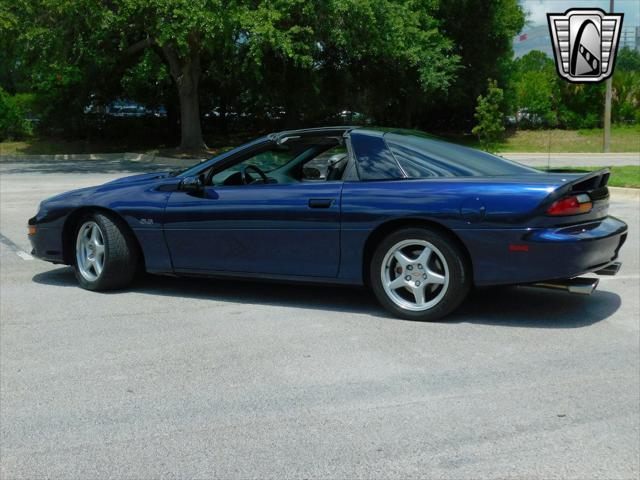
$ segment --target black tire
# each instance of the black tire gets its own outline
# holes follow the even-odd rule
[[[370,265],[370,284],[379,302],[391,313],[396,317],[409,320],[424,321],[435,321],[451,313],[464,301],[472,285],[471,270],[465,255],[455,241],[447,235],[427,228],[405,228],[391,233],[378,244],[372,257]],[[434,289],[434,299],[437,303],[425,310],[417,311],[404,308],[391,298],[392,293],[388,294],[383,285],[383,262],[393,248],[402,242],[412,240],[427,242],[437,249],[444,260],[448,269],[448,285],[444,286],[433,285],[429,287]],[[413,270],[402,273],[403,278],[411,279],[410,283],[414,283],[411,274],[416,274]],[[411,292],[404,287],[397,288],[394,292],[401,292],[398,296],[409,295],[404,291]],[[438,255],[436,262],[445,272],[443,263]],[[438,294],[441,290],[445,290],[440,299]],[[405,273],[410,275],[404,277]]]
[[[80,286],[85,289],[95,291],[102,291],[125,288],[131,284],[137,272],[139,255],[137,245],[128,228],[120,219],[101,213],[96,212],[82,217],[77,224],[73,238],[73,262],[74,272]],[[104,265],[99,275],[93,280],[84,277],[79,268],[76,248],[78,236],[82,227],[88,222],[94,222],[99,226],[104,244]]]

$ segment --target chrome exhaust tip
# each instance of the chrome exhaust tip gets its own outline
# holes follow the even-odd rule
[[[548,281],[546,282],[538,282],[529,285],[534,287],[568,291],[570,293],[584,295],[591,295],[599,283],[599,279],[591,278],[576,277],[569,279]]]
[[[568,286],[568,291],[571,293],[585,295],[589,295],[593,293],[599,283],[599,279],[585,278],[576,278],[570,279],[570,283]]]
[[[617,274],[621,267],[621,262],[614,262],[609,265],[595,272],[596,274],[601,275],[605,275],[610,276],[615,275]]]

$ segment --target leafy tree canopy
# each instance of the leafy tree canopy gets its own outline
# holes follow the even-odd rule
[[[157,75],[154,91],[166,90],[167,72],[179,99],[181,126],[181,144],[184,149],[203,148],[201,125],[202,84],[221,91],[205,91],[206,97],[233,100],[248,94],[260,103],[259,97],[273,97],[267,92],[260,92],[260,83],[284,79],[288,81],[278,89],[283,98],[290,89],[295,99],[302,89],[290,82],[300,79],[308,81],[307,95],[321,92],[330,78],[344,78],[337,86],[336,101],[344,98],[347,91],[363,105],[381,78],[398,76],[396,87],[399,97],[406,99],[417,90],[422,96],[445,90],[455,78],[459,58],[452,52],[453,44],[440,31],[440,22],[434,17],[439,4],[433,0],[263,0],[67,0],[0,0],[0,23],[3,27],[2,44],[7,44],[10,58],[3,59],[0,75],[16,84],[15,88],[27,88],[39,92],[51,118],[63,111],[66,118],[77,118],[90,100],[113,98],[114,92],[141,90],[133,79],[145,71]],[[153,52],[165,67],[155,66],[145,52]]]

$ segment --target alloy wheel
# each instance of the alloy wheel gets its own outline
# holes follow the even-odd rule
[[[76,262],[78,270],[84,279],[90,282],[96,281],[101,274],[104,268],[105,258],[105,253],[104,236],[98,224],[93,221],[88,221],[81,226],[78,232],[76,244]]]
[[[380,274],[383,288],[388,297],[399,307],[411,311],[424,311],[432,308],[439,303],[446,293],[449,286],[449,269],[443,254],[434,245],[427,241],[418,239],[408,239],[397,243],[389,249],[382,262]]]

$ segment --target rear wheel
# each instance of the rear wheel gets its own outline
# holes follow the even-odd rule
[[[408,228],[392,233],[379,244],[372,258],[370,269],[370,281],[375,294],[382,305],[394,315],[405,319],[427,321],[436,320],[452,312],[466,297],[472,284],[463,252],[449,237],[438,232],[421,228]]]
[[[98,291],[127,287],[132,281],[136,273],[138,261],[137,249],[124,225],[119,221],[101,213],[93,213],[83,218],[79,223],[75,239],[74,272],[80,286],[86,289]]]

